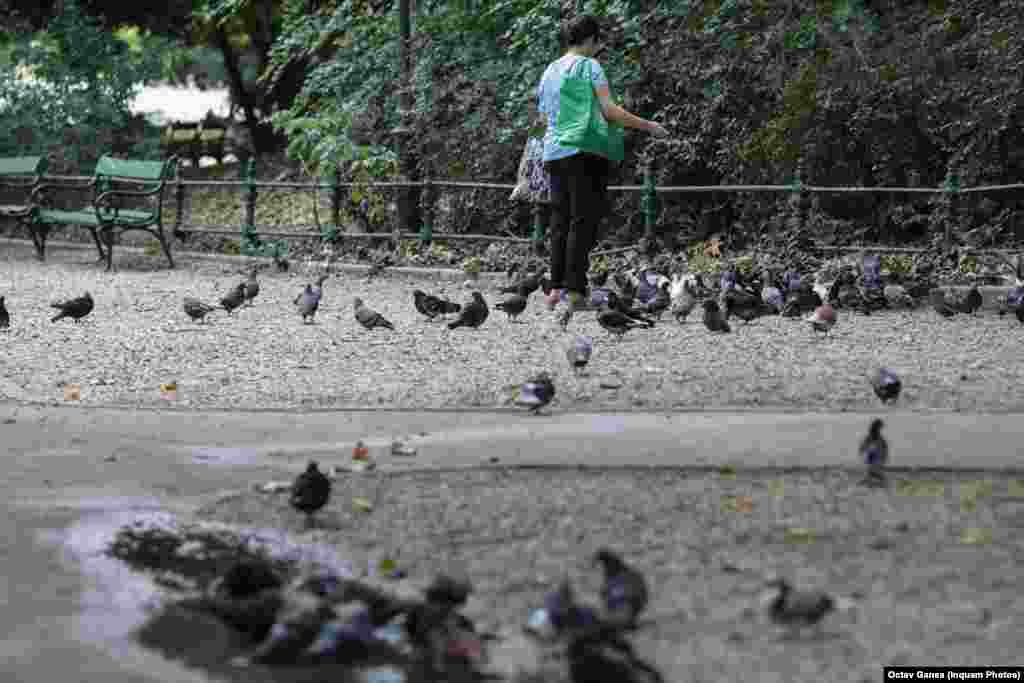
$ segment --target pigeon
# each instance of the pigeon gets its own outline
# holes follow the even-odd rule
[[[428,294],[418,289],[413,291],[414,299],[414,305],[417,311],[432,321],[438,316],[444,316],[450,313],[456,313],[460,311],[462,307],[461,305],[433,295]]]
[[[265,590],[283,588],[283,582],[281,578],[273,568],[266,560],[248,559],[241,559],[232,564],[225,573],[214,582],[209,589],[212,594],[220,594],[233,599],[239,599],[251,597]]]
[[[602,328],[621,339],[626,332],[634,328],[644,328],[649,326],[634,319],[617,310],[613,309],[606,305],[602,311],[597,315],[597,321]]]
[[[777,314],[778,310],[772,305],[757,299],[740,298],[731,296],[726,296],[724,300],[725,304],[725,319],[727,320],[732,314],[741,319],[747,324],[763,316]]]
[[[671,313],[677,322],[683,323],[696,305],[697,299],[692,280],[678,275],[670,286],[671,308]]]
[[[587,336],[578,335],[571,346],[567,350],[566,356],[570,366],[577,375],[581,374],[588,363],[592,354],[592,339]]]
[[[551,402],[555,394],[555,388],[549,373],[542,371],[535,377],[523,384],[520,391],[520,396],[517,402],[521,405],[527,406],[534,415],[538,415],[540,410]]]
[[[959,312],[973,315],[983,305],[983,299],[977,285],[973,284],[970,288],[964,298],[957,303],[956,307]]]
[[[383,327],[394,331],[394,326],[379,313],[365,306],[363,300],[356,296],[353,300],[355,319],[366,329],[371,330],[378,327]]]
[[[835,600],[824,592],[814,591],[796,591],[786,579],[780,578],[767,584],[778,588],[778,594],[769,606],[769,617],[777,624],[798,629],[802,626],[820,626],[820,622],[826,614],[835,609]]]
[[[304,291],[293,301],[303,319],[303,323],[312,323],[319,306],[321,296],[313,287],[311,284],[307,284]]]
[[[499,293],[506,294],[514,294],[525,298],[538,289],[541,285],[541,275],[537,273],[531,273],[512,284],[501,289]]]
[[[513,294],[503,301],[496,304],[494,308],[506,312],[508,319],[512,321],[517,321],[518,316],[524,311],[527,305],[527,296],[520,294]]]
[[[707,299],[703,303],[704,312],[703,321],[709,331],[727,333],[731,332],[731,328],[722,313],[717,302],[711,299]]]
[[[602,548],[594,556],[595,562],[601,564],[604,575],[604,582],[600,592],[605,609],[607,622],[631,628],[636,626],[636,618],[646,608],[649,598],[646,581],[641,573],[631,567],[615,552],[607,548]]]
[[[424,596],[430,604],[438,605],[450,610],[458,609],[464,606],[473,590],[472,584],[466,576],[455,576],[445,573],[439,573],[424,591]]]
[[[878,369],[873,378],[871,383],[875,394],[883,403],[895,402],[898,398],[901,390],[901,380],[890,370],[884,367]]]
[[[479,291],[472,292],[472,300],[463,307],[457,319],[448,324],[448,329],[452,330],[461,327],[468,327],[477,328],[486,320],[489,314],[489,310],[485,300]]]
[[[286,272],[289,270],[290,264],[287,259],[275,254],[273,257],[274,262],[279,272]]]
[[[312,526],[313,514],[326,505],[329,499],[331,491],[331,481],[318,468],[318,462],[311,461],[307,464],[307,469],[296,478],[292,486],[289,503],[295,509],[307,515],[307,526]]]
[[[813,314],[805,319],[811,324],[812,328],[815,332],[821,332],[827,334],[835,324],[837,319],[836,313],[832,306],[828,303],[824,303],[816,308]]]
[[[870,424],[869,431],[860,444],[859,451],[867,468],[867,475],[862,484],[873,486],[885,486],[885,476],[884,469],[888,461],[888,445],[886,440],[881,434],[881,430],[884,425],[883,420],[875,418]]]
[[[8,329],[10,326],[10,315],[5,305],[5,297],[0,296],[0,329]]]
[[[955,316],[959,312],[958,309],[952,306],[946,301],[944,292],[940,289],[936,288],[930,292],[930,298],[933,309],[943,317],[948,318]]]
[[[664,280],[658,288],[652,299],[648,303],[643,306],[641,310],[653,316],[660,321],[662,314],[671,306],[671,298],[669,292],[669,287],[670,283]]]
[[[784,297],[781,289],[771,284],[766,284],[762,287],[761,294],[762,303],[772,307],[775,313],[780,313],[784,306]]]
[[[229,315],[236,309],[241,306],[245,301],[245,283],[239,283],[225,296],[220,300],[220,304]]]
[[[889,307],[896,307],[913,308],[916,304],[914,298],[910,296],[905,287],[899,284],[887,284],[882,290]]]
[[[258,269],[254,266],[251,271],[248,279],[245,284],[244,293],[244,297],[246,304],[251,306],[254,299],[259,293],[260,289],[260,285],[256,278],[256,276]]]
[[[51,322],[55,322],[63,318],[68,317],[72,318],[76,323],[86,316],[93,310],[94,302],[89,291],[82,296],[62,302],[56,302],[50,305],[54,308],[58,309],[62,312],[51,318]]]
[[[619,294],[611,290],[608,294],[607,302],[610,307],[637,322],[641,323],[647,327],[654,327],[655,321],[647,317],[645,311],[631,306],[627,299],[623,299]]]
[[[1024,286],[1018,284],[1009,291],[1003,304],[999,310],[999,315],[1002,316],[1009,312],[1018,310],[1024,302]]]
[[[198,320],[205,323],[205,316],[214,311],[215,307],[206,304],[193,297],[184,297],[183,302],[183,311],[193,320]]]
[[[322,297],[323,283],[329,278],[329,274],[324,274],[319,276],[313,288],[314,291],[317,295]]]
[[[803,284],[797,279],[796,284],[786,290],[786,300],[780,315],[784,317],[797,317],[806,313],[810,313],[823,304],[823,300],[810,284]]]
[[[571,683],[663,683],[664,679],[659,671],[639,658],[630,644],[620,634],[603,629],[594,633],[590,631],[570,638],[567,653]]]

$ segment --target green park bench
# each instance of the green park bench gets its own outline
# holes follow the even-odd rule
[[[171,269],[174,265],[168,239],[165,235],[162,221],[164,193],[168,181],[174,177],[177,163],[177,157],[171,157],[164,161],[125,160],[104,156],[98,160],[93,177],[87,183],[67,184],[42,184],[33,189],[32,198],[37,210],[31,224],[35,233],[34,238],[41,261],[45,256],[45,241],[50,227],[54,225],[82,226],[89,230],[108,271],[112,269],[112,253],[116,235],[128,231],[146,231],[159,241]],[[55,208],[53,202],[57,195],[70,190],[77,195],[89,191],[90,203],[73,209]]]
[[[47,158],[42,156],[0,157],[0,218],[12,219],[25,226],[36,247],[37,253],[41,253],[41,248],[37,241],[32,225],[37,210],[31,203],[30,197],[33,190],[38,186],[47,167]]]

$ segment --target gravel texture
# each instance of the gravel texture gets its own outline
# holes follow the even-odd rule
[[[82,404],[177,405],[190,408],[283,408],[328,407],[452,408],[509,406],[517,385],[539,369],[552,371],[557,389],[554,411],[737,407],[774,407],[790,409],[859,409],[877,407],[866,377],[881,362],[904,378],[903,408],[1000,410],[1024,407],[1024,365],[1017,363],[1022,328],[1014,318],[987,314],[944,320],[927,308],[865,316],[840,310],[838,324],[828,339],[816,336],[804,322],[774,317],[746,326],[737,321],[732,335],[712,336],[695,314],[682,326],[667,316],[655,329],[630,332],[620,344],[598,327],[593,313],[580,313],[565,335],[535,293],[518,325],[495,309],[481,329],[448,331],[442,323],[429,323],[413,310],[411,291],[417,287],[464,302],[470,295],[460,282],[406,278],[387,274],[372,280],[342,272],[328,279],[316,325],[304,325],[290,302],[317,273],[295,263],[287,274],[263,270],[257,303],[228,317],[222,310],[211,315],[207,326],[191,322],[181,309],[186,294],[214,304],[243,276],[245,265],[183,261],[175,271],[166,270],[160,258],[120,253],[116,272],[104,273],[88,251],[54,250],[47,264],[36,264],[29,248],[4,245],[0,286],[14,323],[1,335],[3,350],[0,396],[31,402],[64,401],[63,384],[79,384]],[[51,301],[75,296],[90,290],[97,309],[79,325],[67,320],[51,325]],[[577,332],[595,337],[595,350],[588,377],[573,378],[564,353]],[[365,331],[353,320],[351,299],[358,295],[395,324],[396,331]],[[485,297],[493,305],[499,297],[493,283],[481,282]],[[176,381],[177,398],[165,399],[159,385]]]
[[[594,601],[601,576],[587,559],[602,544],[622,551],[648,578],[653,600],[646,616],[655,622],[635,636],[638,651],[662,669],[667,681],[878,681],[883,665],[1007,665],[1015,663],[1024,644],[1024,541],[1019,529],[1024,515],[1024,482],[971,474],[897,474],[887,490],[858,487],[859,473],[841,471],[777,472],[643,470],[492,470],[353,475],[336,480],[331,502],[319,515],[321,529],[303,531],[303,519],[287,506],[287,494],[246,492],[227,495],[199,510],[199,519],[248,528],[275,528],[293,539],[347,557],[356,568],[371,566],[383,557],[393,558],[418,582],[454,565],[467,570],[477,590],[466,612],[486,625],[513,634],[565,572],[573,579],[583,600]],[[840,598],[841,609],[828,617],[822,634],[787,640],[765,617],[766,579],[785,575],[801,587],[823,589]],[[373,502],[370,512],[353,507],[355,497]],[[283,670],[269,680],[291,681]],[[178,637],[170,649],[187,650]],[[543,680],[557,681],[557,666]]]

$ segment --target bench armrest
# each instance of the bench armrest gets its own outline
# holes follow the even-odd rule
[[[40,184],[33,189],[30,195],[30,203],[41,206],[45,205],[47,192],[51,190],[57,190],[62,191],[67,190],[75,192],[79,192],[92,189],[97,182],[95,177],[86,182],[65,184],[49,183]]]

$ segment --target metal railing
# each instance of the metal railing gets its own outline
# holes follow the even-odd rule
[[[239,252],[249,255],[276,255],[287,249],[277,242],[264,239],[319,239],[323,241],[372,239],[415,240],[423,244],[435,241],[495,242],[531,245],[544,239],[544,226],[541,220],[541,206],[534,204],[532,213],[533,224],[530,238],[483,234],[434,233],[435,198],[441,188],[467,188],[511,191],[516,185],[509,183],[475,182],[442,180],[342,182],[336,173],[325,182],[256,181],[254,160],[248,160],[243,178],[236,180],[184,180],[179,171],[170,183],[175,209],[175,235],[204,234],[239,237]],[[783,185],[739,185],[655,186],[652,168],[646,164],[643,169],[644,184],[609,186],[609,192],[641,193],[640,206],[644,221],[644,236],[652,240],[655,234],[658,196],[672,194],[758,193],[767,192],[788,193],[801,200],[812,194],[919,194],[940,197],[946,211],[955,213],[959,199],[963,195],[1024,189],[1024,183],[1019,183],[962,188],[957,173],[949,172],[940,187],[881,187],[804,185],[800,179],[802,164],[798,163],[793,183]],[[398,225],[392,232],[342,232],[341,213],[343,190],[353,187],[366,188],[421,188],[422,221],[418,232],[403,232]],[[266,189],[287,189],[326,192],[330,199],[329,220],[319,224],[275,226],[297,231],[259,230],[255,224],[256,206],[260,191]],[[183,219],[188,187],[227,187],[241,189],[244,193],[240,228],[224,225],[184,224]],[[875,245],[842,246],[815,245],[815,249],[835,252],[871,250],[898,253],[918,253],[926,250],[922,248]],[[945,220],[943,241],[947,250],[952,246],[952,221]],[[620,253],[637,248],[632,245],[594,251],[593,255]],[[975,253],[1009,253],[998,249],[970,249]],[[77,176],[46,176],[53,179],[82,180]]]

